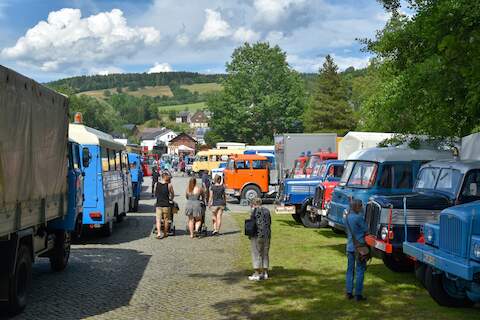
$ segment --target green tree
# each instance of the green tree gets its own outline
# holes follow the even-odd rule
[[[267,43],[258,43],[251,45],[247,43],[233,51],[231,62],[226,64],[227,76],[223,84],[224,91],[210,95],[207,101],[207,105],[212,114],[212,129],[208,136],[221,140],[242,141],[248,143],[255,143],[267,137],[272,137],[274,133],[287,132],[301,132],[303,128],[299,119],[307,103],[304,84],[297,72],[291,69],[286,61],[286,54],[278,46],[272,47]],[[214,143],[213,139],[209,139],[209,143]]]
[[[467,1],[439,0],[435,1],[415,0],[408,1],[415,13],[411,18],[402,16],[399,12],[401,2],[397,0],[383,0],[384,7],[392,13],[392,18],[383,30],[379,32],[374,40],[365,41],[368,50],[376,54],[378,60],[382,62],[380,70],[381,80],[377,92],[362,105],[362,122],[365,129],[373,129],[406,133],[414,133],[448,137],[463,136],[475,130],[480,120],[480,93],[479,89],[480,76],[480,1]]]
[[[338,72],[338,67],[334,62],[331,56],[327,55],[317,78],[316,86],[312,103],[306,109],[304,115],[304,122],[306,131],[311,132],[321,132],[332,131],[343,134],[356,126],[352,108],[349,104],[347,98],[347,89]]]
[[[118,128],[120,124],[119,117],[115,110],[109,104],[89,96],[83,95],[78,96],[74,95],[70,97],[70,115],[73,122],[73,115],[77,112],[82,112],[84,124],[99,130],[109,133]]]
[[[106,97],[110,97],[111,95],[111,94],[110,90],[104,90],[103,95]]]

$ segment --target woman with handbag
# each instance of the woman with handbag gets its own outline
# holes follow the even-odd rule
[[[202,187],[197,186],[197,180],[193,177],[189,179],[189,183],[186,192],[186,197],[187,201],[185,207],[185,213],[188,218],[188,226],[190,234],[190,238],[199,237],[199,229],[202,223],[202,219],[204,215],[205,211],[205,193]]]
[[[346,250],[348,263],[347,262],[346,283],[346,299],[352,299],[355,297],[355,301],[362,301],[367,300],[363,295],[364,274],[366,270],[366,264],[370,257],[370,249],[366,244],[364,238],[367,231],[367,226],[365,220],[361,214],[362,210],[362,201],[357,199],[350,199],[350,210],[344,218],[348,238]],[[354,276],[355,278],[355,287],[354,284]]]
[[[264,280],[268,279],[269,257],[269,253],[271,233],[271,220],[270,211],[266,208],[261,206],[263,201],[259,198],[254,198],[251,203],[252,211],[250,219],[246,221],[246,227],[245,231],[251,241],[251,250],[254,273],[248,277],[249,280],[254,281]]]

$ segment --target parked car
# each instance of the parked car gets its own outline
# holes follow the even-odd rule
[[[403,271],[412,269],[413,261],[404,255],[402,245],[404,241],[423,241],[423,235],[421,231],[421,226],[426,223],[433,223],[437,222],[441,210],[454,205],[480,200],[480,161],[461,161],[447,160],[445,161],[434,161],[423,165],[420,171],[412,193],[387,197],[380,195],[372,197],[367,206],[366,219],[369,228],[366,241],[383,259],[386,266],[395,271]],[[406,210],[408,214],[408,220],[404,216],[404,197],[406,197]],[[406,221],[408,239],[405,239],[404,226]]]
[[[320,227],[320,217],[316,216],[311,216],[307,210],[307,208],[312,202],[312,196],[314,195],[316,187],[324,181],[332,181],[339,180],[343,172],[343,168],[344,162],[337,160],[328,160],[321,163],[318,163],[316,168],[312,171],[310,178],[294,179],[286,179],[283,184],[281,190],[277,196],[277,204],[275,209],[276,213],[287,214],[291,214],[296,221],[303,224],[305,227],[316,228]]]
[[[455,307],[467,307],[480,302],[480,206],[480,201],[451,207],[441,211],[437,223],[428,223],[424,225],[425,243],[403,242],[403,251],[417,261],[417,278],[423,283],[433,299],[442,306]]]
[[[334,190],[326,218],[330,226],[337,232],[342,232],[346,229],[343,223],[343,217],[348,211],[351,197],[362,201],[363,205],[363,215],[365,212],[365,208],[369,198],[373,195],[377,194],[388,195],[403,194],[411,192],[415,178],[421,165],[426,162],[439,159],[453,159],[452,153],[448,151],[440,151],[428,149],[415,150],[405,147],[387,147],[383,148],[372,148],[360,150],[351,154],[345,163],[345,169],[339,184]]]

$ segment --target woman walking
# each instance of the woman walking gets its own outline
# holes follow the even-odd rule
[[[173,187],[170,182],[170,177],[167,173],[162,173],[162,180],[156,184],[155,197],[156,195],[156,218],[157,234],[156,238],[161,239],[165,237],[168,237],[170,217],[171,215],[171,202],[174,197],[174,192]],[[164,225],[163,235],[161,228],[161,222],[163,218]]]
[[[259,198],[254,198],[251,203],[252,209],[251,218],[256,222],[256,235],[251,237],[250,236],[251,244],[251,250],[254,272],[248,279],[254,281],[264,280],[268,279],[269,257],[269,253],[271,233],[271,220],[270,211],[266,208],[261,206],[263,201]]]
[[[205,196],[203,188],[196,185],[197,183],[196,178],[190,178],[188,186],[186,192],[186,198],[187,200],[185,208],[185,213],[188,217],[188,226],[190,234],[190,238],[197,237],[199,233],[199,229],[201,225],[204,212],[203,204],[205,199]]]
[[[225,208],[226,202],[225,188],[222,183],[222,179],[220,175],[216,175],[214,179],[214,185],[211,186],[209,194],[209,207],[212,212],[212,219],[213,229],[212,235],[219,235],[222,219],[223,212]]]

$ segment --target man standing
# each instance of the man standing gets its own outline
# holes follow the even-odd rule
[[[363,301],[367,299],[363,295],[364,274],[366,269],[366,261],[360,261],[356,253],[356,246],[361,245],[365,245],[364,237],[367,231],[367,225],[361,214],[362,210],[362,204],[361,200],[355,199],[350,200],[350,211],[344,218],[344,225],[345,223],[348,238],[346,251],[348,263],[347,262],[346,283],[346,298],[351,299],[355,297],[355,301]],[[355,278],[355,287],[354,284],[354,276]]]
[[[158,182],[159,178],[159,174],[156,167],[153,167],[152,172],[152,185],[151,189],[152,199],[155,195],[155,186]]]

